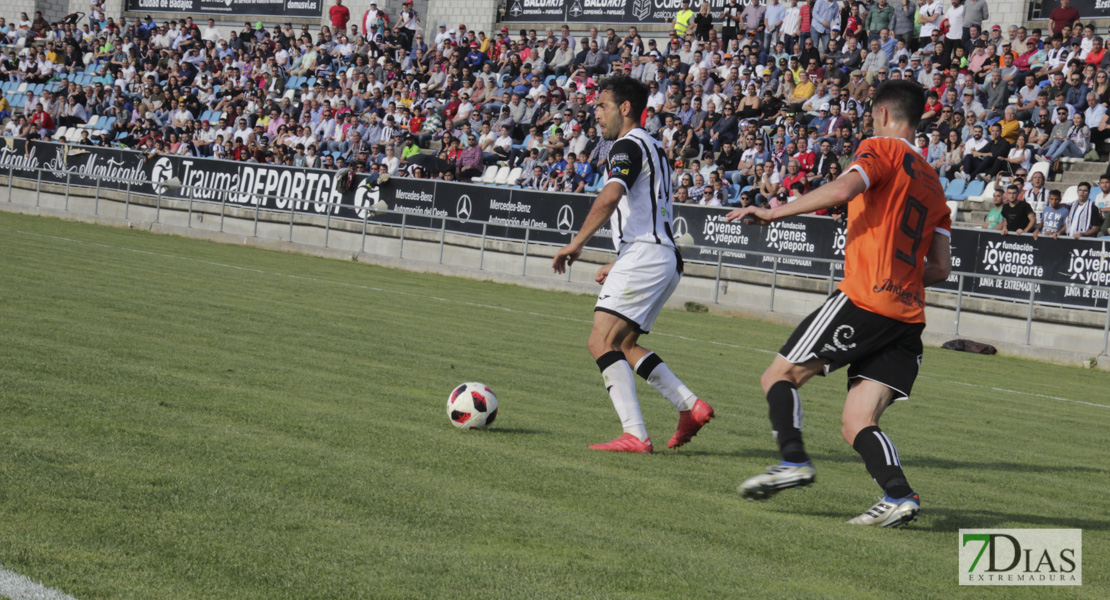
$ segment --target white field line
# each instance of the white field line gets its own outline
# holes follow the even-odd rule
[[[16,600],[76,600],[75,598],[57,590],[46,587],[28,578],[11,571],[7,570],[0,566],[0,596]]]
[[[369,291],[407,296],[511,313],[522,314],[549,319],[590,324],[591,320],[516,309],[410,292],[330,280],[215,262],[180,255],[154,252],[119,246],[0,227],[0,231],[6,231],[24,235],[130,252],[199,263],[217,267],[246,271],[265,275],[339,286]],[[1110,405],[1024,391],[949,380],[926,375],[918,376],[944,383],[1021,396],[1059,401],[1094,407],[1110,409]],[[681,335],[655,332],[656,337],[668,337],[698,343],[768,354],[776,354],[776,351],[712,340],[704,340]]]

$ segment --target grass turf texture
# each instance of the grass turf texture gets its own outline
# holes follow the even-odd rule
[[[734,490],[739,482],[777,460],[757,379],[789,328],[713,315],[665,310],[647,342],[694,391],[714,404],[718,417],[686,448],[643,457],[586,451],[621,432],[585,343],[593,298],[381,268],[0,212],[0,565],[81,598],[885,598],[901,596],[927,598],[1104,598],[1108,594],[1106,427],[1110,409],[988,389],[999,387],[1106,404],[1110,373],[928,349],[912,401],[892,407],[883,420],[925,505],[921,520],[900,531],[853,527],[843,522],[868,508],[880,493],[838,431],[844,372],[804,387],[807,446],[819,470],[815,488],[785,492],[765,503],[743,502]],[[1084,528],[1084,588],[957,588],[958,528]],[[502,408],[493,430],[467,433],[450,426],[443,406],[452,387],[465,380],[482,380],[496,391]],[[663,449],[678,419],[668,403],[639,381],[641,404],[656,447]]]

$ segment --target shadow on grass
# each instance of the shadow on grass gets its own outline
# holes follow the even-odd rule
[[[991,462],[967,461],[931,456],[916,455],[904,457],[903,465],[911,475],[914,468],[929,468],[977,471],[987,470],[1005,472],[1036,473],[1081,473],[1110,474],[1110,470],[1093,466],[1081,465],[1045,465],[1039,464],[995,461]],[[754,458],[768,461],[772,464],[781,460],[779,453],[773,449],[748,448],[734,451],[679,450],[673,453],[691,456],[718,456],[742,458]],[[809,454],[819,470],[821,463],[857,463],[862,467],[862,460],[857,454],[845,454],[831,455]]]
[[[1010,527],[1017,525],[1041,528],[1077,528],[1087,530],[1110,530],[1110,521],[1097,519],[1074,518],[1055,516],[954,508],[936,508],[925,504],[919,520],[906,526],[905,530],[915,530],[937,532],[953,532],[963,529],[984,529]],[[846,521],[856,515],[824,510],[797,509],[790,511],[775,511],[786,513],[830,518]]]
[[[542,434],[550,433],[545,430],[530,429],[524,428],[500,428],[495,426],[485,430],[484,433],[489,434],[512,434],[519,435]]]

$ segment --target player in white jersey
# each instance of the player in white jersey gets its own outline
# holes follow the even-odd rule
[[[552,263],[555,273],[562,273],[579,257],[586,243],[609,219],[618,256],[615,262],[599,268],[594,279],[603,286],[595,308],[593,326],[588,343],[625,432],[610,442],[594,445],[589,449],[623,452],[652,453],[652,447],[636,397],[633,368],[680,411],[679,426],[667,446],[673,448],[685,444],[715,415],[709,404],[695,396],[671,371],[657,355],[637,344],[639,336],[649,332],[660,310],[682,277],[682,260],[672,236],[671,168],[660,144],[638,125],[647,103],[648,91],[644,85],[631,77],[617,76],[602,81],[595,103],[595,113],[602,135],[608,140],[616,140],[609,153],[606,182],[574,240],[557,252]]]

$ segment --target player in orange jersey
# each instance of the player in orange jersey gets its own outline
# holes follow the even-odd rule
[[[870,475],[884,490],[884,498],[849,523],[895,527],[916,519],[921,503],[904,476],[896,448],[878,426],[879,417],[892,402],[908,398],[922,359],[921,334],[925,326],[925,287],[946,280],[951,270],[950,237],[951,217],[937,173],[911,145],[925,105],[924,89],[909,80],[891,80],[878,86],[872,110],[876,136],[862,141],[846,174],[793,202],[770,209],[749,207],[729,212],[728,221],[744,219],[762,224],[848,202],[847,245],[845,251],[845,278],[826,302],[799,325],[760,379],[769,405],[770,420],[784,461],[740,485],[740,494],[749,499],[765,499],[784,489],[812,484],[816,472],[802,444],[802,410],[798,389],[812,377],[848,365],[848,391],[842,415],[842,436],[862,457]]]

